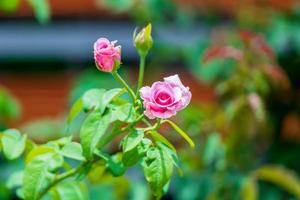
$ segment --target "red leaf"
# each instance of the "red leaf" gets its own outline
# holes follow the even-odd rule
[[[240,37],[241,37],[243,41],[246,46],[249,46],[260,51],[264,53],[271,58],[275,58],[274,53],[271,47],[268,45],[263,36],[257,33],[251,32],[246,30],[242,30],[241,32],[240,30]]]
[[[232,58],[238,61],[242,60],[243,58],[243,54],[240,50],[230,46],[219,47],[215,46],[216,47],[211,47],[207,49],[204,53],[203,58],[203,62],[207,62],[214,59],[221,58],[223,59]]]
[[[288,78],[285,72],[278,66],[271,65],[267,65],[264,69],[264,71],[267,76],[273,83],[273,84],[277,84],[277,85],[282,87],[284,89],[289,89],[290,87],[290,83]]]

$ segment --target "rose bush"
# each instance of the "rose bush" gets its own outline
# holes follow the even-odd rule
[[[0,133],[0,149],[8,160],[14,160],[24,154],[25,168],[12,175],[9,181],[9,185],[12,189],[16,189],[19,197],[26,200],[39,200],[50,196],[54,199],[65,199],[67,193],[69,200],[85,199],[85,186],[96,179],[100,179],[106,175],[118,177],[124,175],[128,168],[137,165],[142,167],[145,177],[156,199],[160,199],[167,190],[175,167],[179,167],[176,149],[171,142],[160,133],[160,124],[167,123],[193,147],[196,146],[187,134],[173,122],[168,119],[187,106],[191,98],[191,94],[188,87],[183,86],[177,74],[166,78],[161,82],[156,82],[150,87],[143,87],[143,82],[145,62],[145,46],[150,49],[151,24],[138,35],[146,34],[145,40],[138,40],[140,45],[136,45],[138,53],[143,52],[140,59],[140,71],[136,91],[119,75],[117,70],[120,66],[121,52],[121,46],[115,46],[116,41],[112,42],[105,38],[98,39],[94,45],[94,57],[97,68],[101,71],[111,73],[116,80],[124,87],[108,90],[101,88],[94,88],[87,91],[74,103],[67,118],[68,131],[80,114],[84,115],[84,120],[81,125],[79,133],[79,143],[77,137],[65,137],[42,144],[37,144],[24,134],[15,129],[9,129]],[[114,140],[118,140],[120,149],[109,152],[106,148],[108,144],[113,144]],[[130,99],[122,98],[126,92],[130,95]],[[148,118],[157,119],[149,122]],[[144,111],[141,100],[145,107]]]

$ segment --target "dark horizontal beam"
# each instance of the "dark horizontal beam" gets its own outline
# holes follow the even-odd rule
[[[122,56],[129,60],[137,60],[137,55],[132,43],[132,36],[135,26],[133,23],[125,21],[70,21],[53,21],[49,24],[43,26],[33,21],[4,21],[0,22],[0,62],[12,61],[16,59],[20,60],[35,60],[52,59],[67,62],[85,62],[93,59],[93,44],[96,39],[100,37],[106,37],[112,40],[117,40],[122,47]],[[175,26],[155,26],[154,31],[155,41],[166,42],[180,46],[194,43],[199,40],[207,38],[207,30],[201,26],[186,30],[181,30]]]

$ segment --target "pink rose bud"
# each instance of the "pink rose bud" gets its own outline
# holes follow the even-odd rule
[[[94,44],[94,57],[97,68],[101,71],[108,72],[112,72],[112,71],[117,69],[120,65],[121,53],[121,46],[115,46],[115,45],[117,41],[112,41],[111,43],[108,39],[104,38],[99,38]]]
[[[164,82],[155,82],[151,87],[147,86],[140,89],[141,98],[143,99],[143,103],[145,110],[144,114],[150,119],[159,118],[166,119],[172,116],[176,115],[177,111],[184,109],[189,103],[191,99],[191,93],[188,88],[183,85],[178,75],[174,75],[169,77],[164,78]]]

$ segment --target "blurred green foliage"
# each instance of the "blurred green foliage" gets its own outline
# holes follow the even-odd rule
[[[29,2],[33,9],[35,16],[39,23],[44,24],[48,22],[49,22],[51,15],[50,9],[49,5],[48,0],[29,0]]]
[[[0,87],[0,132],[8,127],[8,123],[14,120],[18,119],[21,113],[19,102],[10,93],[6,88]],[[8,182],[6,185],[6,182],[8,175],[13,173],[16,170],[20,169],[22,166],[22,162],[18,161],[12,162],[7,162],[3,160],[2,156],[0,156],[0,166],[1,168],[0,179],[5,181],[0,181],[0,199],[11,199],[13,195],[13,191],[12,191],[6,186],[12,183]],[[19,134],[19,133],[15,132],[13,138],[3,136],[1,135],[0,137],[2,140],[0,144],[0,151],[2,151],[2,148],[7,147],[5,153],[9,158],[13,158],[18,155],[22,147],[14,149],[15,142],[23,140]],[[10,149],[10,151],[7,150]]]
[[[20,0],[1,0],[0,3],[0,9],[5,12],[7,13],[11,13],[15,11],[18,7],[20,2]]]
[[[6,127],[7,122],[13,120],[17,119],[20,115],[20,106],[17,100],[12,96],[8,90],[2,87],[0,87],[0,130]]]
[[[34,12],[36,18],[39,23],[43,24],[47,23],[50,19],[51,15],[50,8],[48,1],[49,0],[27,0],[28,3],[32,8]],[[19,7],[21,3],[21,1],[19,0],[1,0],[0,3],[0,11],[1,11],[8,15],[13,13],[16,12]]]
[[[199,78],[215,86],[217,102],[199,108],[199,114],[204,115],[198,124],[200,128],[200,155],[194,155],[190,152],[186,153],[185,163],[193,164],[187,167],[190,179],[198,180],[197,191],[203,191],[195,194],[196,189],[186,183],[186,190],[191,187],[190,192],[183,193],[184,189],[179,192],[180,199],[281,199],[285,198],[294,199],[299,199],[299,177],[293,172],[280,165],[270,165],[268,157],[268,150],[274,140],[276,131],[266,103],[271,96],[290,95],[291,85],[286,73],[280,68],[276,62],[275,54],[265,41],[261,35],[247,31],[238,32],[224,29],[213,35],[209,47],[201,52],[201,65],[194,64]],[[189,124],[194,113],[189,117],[182,118],[182,124]],[[277,188],[264,183],[266,182],[274,184]],[[208,183],[209,187],[201,186]],[[188,108],[184,116],[188,115]],[[193,194],[193,197],[185,196]],[[184,179],[189,182],[189,178]]]

